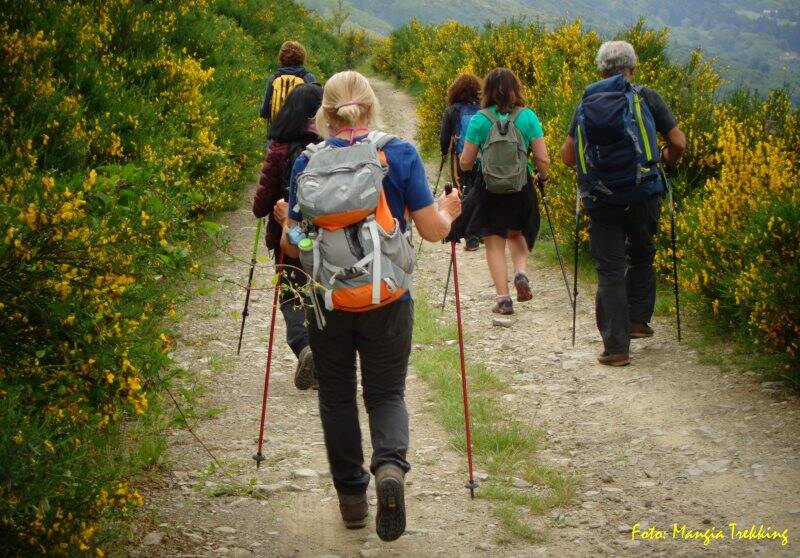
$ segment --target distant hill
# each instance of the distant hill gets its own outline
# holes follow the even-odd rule
[[[474,25],[516,17],[539,19],[547,25],[578,18],[605,36],[612,36],[618,30],[645,16],[649,25],[667,27],[671,29],[673,55],[686,56],[695,47],[718,59],[721,72],[732,86],[742,85],[762,91],[789,84],[796,102],[800,100],[800,2],[793,0],[647,0],[397,0],[385,3],[368,0],[347,0],[345,4],[350,13],[350,23],[386,35],[393,29],[406,23],[413,17],[424,23],[438,23],[450,19]],[[300,0],[304,4],[326,16],[337,0]]]

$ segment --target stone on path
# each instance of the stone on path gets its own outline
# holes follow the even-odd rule
[[[287,481],[282,481],[282,482],[263,485],[256,485],[251,490],[251,494],[255,497],[266,497],[281,492],[299,492],[303,490],[301,488]]]
[[[318,472],[315,470],[307,468],[301,468],[303,469],[298,469],[292,472],[293,478],[300,479],[305,479],[318,478],[319,476]]]
[[[160,545],[164,537],[164,533],[158,532],[150,532],[143,538],[142,544],[146,546],[151,546]]]

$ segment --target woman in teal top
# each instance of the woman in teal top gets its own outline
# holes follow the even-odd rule
[[[520,192],[509,194],[489,193],[481,179],[464,201],[459,231],[455,233],[458,237],[476,235],[484,239],[488,266],[496,289],[497,300],[492,312],[502,314],[513,314],[513,306],[509,292],[505,249],[507,243],[515,271],[514,282],[519,302],[530,300],[532,295],[526,269],[528,254],[532,249],[539,229],[540,219],[537,194],[533,186],[534,166],[528,161],[529,180]],[[518,107],[525,107],[526,103],[519,78],[510,69],[496,68],[485,77],[482,98],[483,107],[493,113],[500,121],[507,120],[510,113]],[[513,123],[524,139],[528,153],[532,153],[535,163],[537,187],[544,188],[550,163],[546,148],[542,126],[536,114],[530,108],[523,108]],[[460,159],[461,168],[466,171],[472,169],[489,135],[492,121],[479,111],[471,120],[466,135],[465,147]]]

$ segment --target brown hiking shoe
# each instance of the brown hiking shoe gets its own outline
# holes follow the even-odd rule
[[[531,300],[533,297],[530,286],[529,280],[526,274],[522,273],[517,273],[514,279],[514,285],[516,289],[518,302],[523,302]]]
[[[339,507],[341,515],[347,529],[357,529],[365,527],[369,509],[366,494],[356,495],[350,495],[338,493]]]
[[[635,339],[648,338],[654,336],[654,331],[647,323],[637,322],[630,322],[630,338]]]
[[[384,541],[392,541],[397,539],[405,532],[406,520],[404,498],[404,479],[405,473],[399,466],[389,463],[385,463],[378,468],[375,475],[377,498],[376,531],[380,539]]]
[[[300,352],[298,356],[298,360],[294,376],[294,383],[297,389],[302,390],[310,389],[315,381],[314,374],[314,361],[312,352],[309,346],[305,346]]]
[[[609,353],[605,350],[598,358],[598,360],[601,364],[618,367],[623,366],[630,364],[630,360],[629,353]]]

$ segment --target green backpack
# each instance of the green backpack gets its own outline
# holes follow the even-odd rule
[[[508,194],[520,192],[528,180],[527,153],[526,142],[520,131],[513,123],[522,111],[522,107],[516,107],[509,115],[508,119],[504,121],[499,120],[490,110],[486,109],[479,111],[488,118],[492,124],[486,141],[481,150],[481,168],[487,191],[496,194]]]

